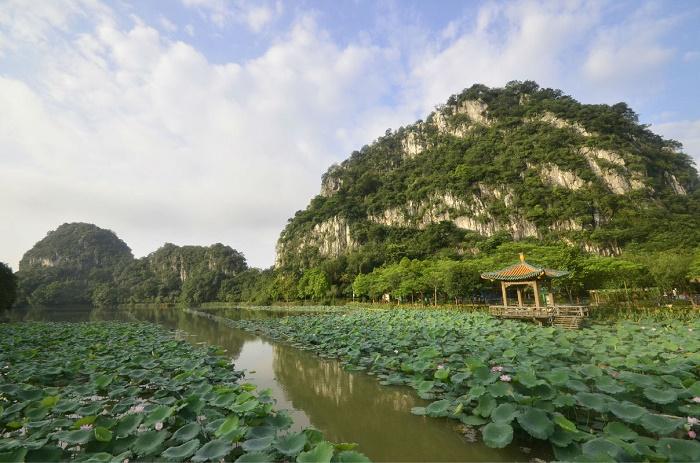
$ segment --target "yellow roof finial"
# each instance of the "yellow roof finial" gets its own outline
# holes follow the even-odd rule
[[[523,252],[521,252],[519,253],[520,261],[523,262],[525,261],[525,256]]]

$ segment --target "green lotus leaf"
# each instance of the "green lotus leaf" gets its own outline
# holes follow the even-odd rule
[[[651,401],[658,404],[668,404],[673,402],[677,400],[677,393],[672,389],[645,388],[644,391],[644,395]]]
[[[200,441],[198,439],[194,439],[175,447],[170,447],[164,451],[161,455],[164,458],[169,461],[181,461],[191,456],[196,452],[200,445]]]
[[[63,441],[69,444],[84,444],[88,442],[93,436],[92,430],[84,429],[86,430],[80,429],[81,430],[69,431],[63,431],[56,434],[56,438],[60,441]]]
[[[459,372],[455,374],[450,378],[450,379],[453,384],[460,384],[470,377],[471,376],[471,372]]]
[[[691,385],[687,388],[687,389],[690,394],[694,396],[700,396],[700,381],[696,381]]]
[[[174,409],[163,405],[160,405],[156,407],[147,415],[142,424],[148,427],[153,425],[158,422],[163,422],[173,413]]]
[[[484,366],[479,366],[472,370],[472,377],[476,380],[482,383],[488,383],[493,382],[497,380],[497,376],[492,373],[488,367]]]
[[[559,413],[553,414],[553,422],[563,429],[569,432],[573,433],[577,432],[577,428],[575,423],[567,419],[566,417]]]
[[[279,411],[272,417],[267,417],[265,421],[269,425],[282,430],[290,428],[294,422],[287,412]]]
[[[411,409],[411,413],[415,415],[422,416],[427,414],[427,412],[426,407],[412,407]]]
[[[576,401],[573,395],[567,394],[559,394],[552,402],[552,404],[559,408],[575,406]]]
[[[292,434],[279,439],[277,443],[275,444],[275,448],[281,453],[288,456],[292,456],[297,454],[304,449],[305,444],[306,446],[307,440],[306,435],[302,433],[298,433],[296,434]]]
[[[420,392],[423,393],[428,392],[432,390],[434,386],[434,381],[421,381],[418,385],[416,389]]]
[[[191,459],[194,462],[213,461],[217,461],[223,458],[231,452],[232,446],[227,442],[221,439],[215,439],[202,446],[194,455]]]
[[[0,453],[0,462],[4,463],[5,462],[12,463],[25,461],[25,457],[29,451],[25,448],[19,448],[12,451]]]
[[[603,438],[596,438],[584,443],[581,448],[583,453],[595,460],[600,458],[600,456],[605,456],[616,459],[623,453],[623,449],[618,445],[607,439]]]
[[[669,461],[676,462],[696,462],[700,461],[700,444],[695,440],[686,440],[671,438],[661,438],[655,448],[659,453],[668,457]]]
[[[585,365],[579,369],[580,373],[589,378],[597,378],[602,376],[603,375],[603,371],[598,367],[594,365]]]
[[[151,431],[147,431],[138,435],[130,448],[139,456],[149,456],[155,454],[160,448],[166,437],[166,432]]]
[[[609,408],[608,403],[608,396],[601,394],[597,393],[579,392],[574,396],[579,404],[584,407],[594,410],[601,413],[607,412]]]
[[[431,403],[426,407],[426,411],[428,415],[435,416],[444,416],[447,412],[451,404],[450,400],[440,400]]]
[[[612,413],[619,418],[627,422],[635,422],[638,420],[648,412],[645,408],[641,407],[630,402],[624,402],[614,403],[610,404],[609,408]]]
[[[656,386],[656,382],[653,378],[649,376],[627,371],[623,371],[619,373],[618,379],[641,388],[653,387]]]
[[[468,426],[479,426],[485,424],[489,420],[476,415],[470,415],[462,414],[459,418],[462,423]]]
[[[484,417],[489,417],[497,404],[496,400],[492,396],[488,395],[484,395],[479,399],[477,407],[472,411],[476,414],[480,415]]]
[[[268,448],[269,448],[274,440],[274,436],[264,437],[246,440],[241,445],[244,450],[248,452],[259,452]]]
[[[299,463],[329,463],[333,457],[334,449],[333,445],[328,442],[322,441],[316,445],[313,449],[305,452],[301,452],[297,457],[296,461]]]
[[[368,463],[372,461],[361,453],[351,450],[339,452],[335,457],[333,461],[340,463]]]
[[[434,373],[434,377],[439,380],[443,381],[447,379],[449,377],[450,371],[449,367],[445,368],[439,369]]]
[[[488,392],[494,397],[500,397],[512,394],[513,390],[512,386],[506,382],[499,381],[495,383],[488,386]]]
[[[565,385],[567,388],[577,392],[589,392],[589,387],[584,383],[578,380],[572,379],[571,379],[567,381]]]
[[[638,423],[650,432],[660,435],[666,435],[670,434],[682,426],[685,422],[684,420],[655,414],[648,413],[641,418]]]
[[[26,462],[54,462],[63,460],[62,456],[64,452],[60,447],[54,446],[44,446],[38,449],[28,451],[26,455]],[[13,460],[16,461],[22,461],[20,460]]]
[[[98,390],[103,390],[113,381],[114,377],[115,376],[107,374],[105,375],[101,375],[97,377],[93,383]]]
[[[236,415],[232,415],[225,420],[216,430],[214,434],[217,438],[228,434],[236,430],[239,426],[239,419]]]
[[[563,370],[555,370],[545,374],[545,377],[551,384],[556,385],[564,385],[569,380],[569,376],[567,372]]]
[[[602,376],[595,379],[595,386],[597,389],[610,394],[616,394],[624,391],[626,389],[619,384],[619,383],[609,376]]]
[[[537,378],[533,372],[529,371],[520,371],[514,378],[514,380],[526,387],[531,388],[536,386],[542,383]]]
[[[491,413],[491,418],[494,422],[499,423],[510,423],[518,414],[518,408],[514,404],[508,403],[504,403],[497,406]]]
[[[114,433],[119,437],[124,437],[129,435],[133,433],[140,424],[143,419],[143,414],[129,414],[122,418],[117,424]]]
[[[504,448],[513,441],[513,428],[508,423],[488,423],[482,430],[482,437],[484,442],[488,447],[495,448]]]
[[[112,440],[113,432],[104,427],[99,426],[94,428],[95,439],[100,442],[109,442]]]
[[[624,424],[619,422],[609,422],[604,429],[605,434],[624,440],[632,440],[638,437],[638,434],[632,430]]]
[[[197,422],[193,422],[185,425],[176,430],[172,437],[173,440],[177,442],[187,442],[193,440],[201,431],[201,427]]]
[[[528,408],[525,412],[518,415],[517,420],[521,427],[532,436],[538,439],[547,439],[554,431],[554,425],[545,412],[535,408]]]
[[[268,463],[275,460],[269,454],[263,453],[245,453],[237,458],[235,461],[237,463]]]

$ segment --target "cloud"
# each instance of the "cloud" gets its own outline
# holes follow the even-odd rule
[[[274,4],[256,4],[246,1],[206,0],[181,0],[186,7],[196,9],[202,15],[217,26],[221,28],[225,27],[228,23],[233,22],[246,25],[253,32],[259,32],[283,12],[283,5],[279,1]]]
[[[658,124],[654,124],[651,129],[667,138],[674,139],[682,142],[684,146],[684,152],[690,155],[694,158],[696,165],[700,167],[700,120],[683,120]]]

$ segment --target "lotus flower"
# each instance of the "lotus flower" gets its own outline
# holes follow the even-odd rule
[[[82,430],[90,430],[94,427],[90,424],[83,424],[85,425],[81,425],[80,428]]]
[[[696,425],[700,424],[700,419],[693,417],[687,417],[687,421],[689,425]]]
[[[132,406],[129,410],[129,413],[140,413],[144,411],[144,406],[139,404],[139,405]]]
[[[693,397],[692,401],[696,403],[700,403],[700,396],[697,396]]]
[[[695,439],[697,436],[696,432],[692,431],[688,431],[688,437],[691,439]]]
[[[503,371],[503,367],[501,366],[493,366],[491,369],[492,372],[501,372]]]
[[[162,430],[163,426],[163,424],[162,422],[159,422],[155,423],[155,430],[158,431]]]
[[[398,354],[399,352],[396,348],[394,351],[395,354]]]
[[[64,441],[58,441],[58,446],[63,449],[66,449],[68,447],[68,443]]]
[[[510,377],[512,376],[508,375],[505,374],[500,376],[500,380],[506,382],[510,382],[512,378]]]
[[[443,364],[439,364],[438,366],[437,364],[437,369],[439,370],[444,369],[444,365]]]

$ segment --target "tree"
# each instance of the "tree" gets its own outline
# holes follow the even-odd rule
[[[17,294],[17,279],[9,266],[1,262],[0,263],[0,311],[10,309],[16,300]]]
[[[298,294],[300,298],[310,298],[315,301],[319,300],[326,296],[330,288],[330,285],[325,273],[318,268],[313,268],[304,272],[297,286]]]

